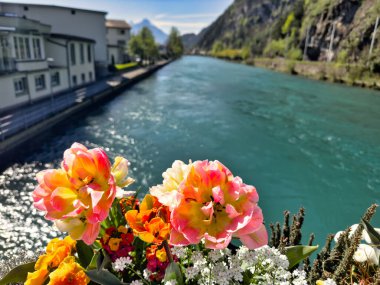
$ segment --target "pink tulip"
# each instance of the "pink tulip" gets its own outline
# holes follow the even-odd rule
[[[188,174],[180,185],[178,191],[181,195],[175,197],[180,197],[180,201],[174,201],[174,207],[171,214],[171,223],[173,228],[170,239],[170,243],[174,245],[181,245],[198,244],[204,237],[207,248],[218,249],[222,249],[227,247],[233,237],[240,238],[244,245],[251,249],[257,248],[267,244],[268,238],[267,232],[263,223],[263,216],[261,210],[257,205],[259,197],[254,187],[243,183],[240,177],[234,177],[230,171],[220,162],[197,161],[193,163]]]

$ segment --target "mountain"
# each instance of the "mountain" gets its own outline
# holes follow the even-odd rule
[[[372,36],[377,17],[380,13],[380,1],[376,0],[267,0],[235,0],[217,20],[204,30],[203,35],[198,35],[197,42],[193,49],[201,53],[212,53],[216,54],[228,50],[240,51],[247,55],[273,57],[279,56],[294,59],[302,59],[304,51],[309,60],[335,60],[341,62],[359,62],[368,59]],[[374,43],[372,58],[380,62],[380,39]]]
[[[132,34],[136,34],[144,27],[145,27],[149,28],[152,32],[157,43],[161,44],[165,44],[168,38],[168,35],[160,29],[154,25],[147,19],[143,19],[141,22],[133,24],[132,27],[132,31],[131,29]]]
[[[184,48],[186,52],[192,50],[195,45],[196,45],[198,41],[198,37],[197,35],[193,33],[188,33],[190,34],[185,34],[181,36],[182,42],[184,46]]]

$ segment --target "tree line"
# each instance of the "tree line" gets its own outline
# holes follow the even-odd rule
[[[155,42],[154,36],[150,29],[144,26],[137,35],[132,35],[128,45],[129,54],[133,55],[139,61],[143,64],[154,64],[155,60],[161,57],[172,58],[177,58],[181,56],[184,51],[184,47],[182,41],[181,36],[177,28],[172,28],[167,41],[166,47],[160,46]]]

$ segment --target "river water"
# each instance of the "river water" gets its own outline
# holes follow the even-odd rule
[[[36,142],[30,144],[27,154],[15,160],[0,176],[0,250],[5,258],[22,250],[33,251],[57,235],[43,218],[42,214],[33,209],[30,194],[35,185],[34,176],[40,170],[59,165],[64,150],[77,140],[89,147],[104,147],[111,158],[121,154],[131,161],[132,176],[138,180],[134,187],[146,192],[150,186],[162,182],[161,174],[176,158],[184,161],[202,159],[219,160],[249,184],[255,185],[260,195],[260,203],[267,223],[282,220],[282,212],[287,209],[295,213],[301,205],[307,208],[303,234],[315,233],[321,245],[328,233],[333,233],[359,221],[364,210],[373,203],[380,203],[380,92],[313,81],[260,69],[202,57],[185,57],[169,65],[108,103],[70,120],[46,134]],[[372,221],[380,228],[380,212]]]

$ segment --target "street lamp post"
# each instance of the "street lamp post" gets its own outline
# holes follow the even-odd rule
[[[49,74],[50,78],[49,77],[50,87],[51,104],[52,111],[53,110],[54,104],[53,86],[52,83],[52,74],[51,72],[52,68],[51,64],[55,63],[54,62],[54,58],[47,58],[48,66],[49,70]]]

